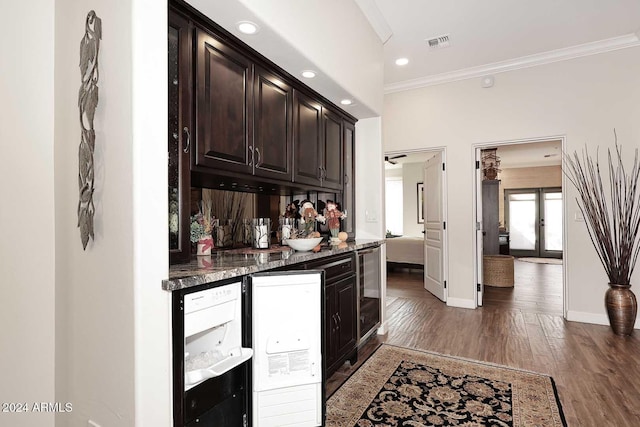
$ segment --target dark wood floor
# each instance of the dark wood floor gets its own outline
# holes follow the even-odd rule
[[[609,327],[565,321],[562,317],[561,281],[553,285],[554,281],[561,277],[561,266],[544,264],[518,265],[525,263],[517,262],[515,289],[486,288],[484,306],[475,310],[448,307],[423,289],[421,272],[396,272],[388,274],[387,301],[388,335],[374,337],[361,349],[358,363],[353,368],[347,363],[328,380],[327,387],[328,395],[335,391],[381,342],[491,362],[548,374],[555,379],[566,418],[569,426],[640,426],[640,336],[636,331],[631,337],[623,338],[614,335]]]

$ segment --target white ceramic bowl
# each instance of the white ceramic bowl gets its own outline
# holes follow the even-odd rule
[[[323,239],[323,237],[316,238],[311,238],[289,239],[285,240],[285,244],[298,251],[310,251],[319,244]]]

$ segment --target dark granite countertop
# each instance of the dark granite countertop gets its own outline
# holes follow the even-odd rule
[[[384,243],[384,239],[378,240],[359,239],[355,241],[343,243],[339,245],[328,245],[324,241],[319,252],[308,251],[304,252],[295,251],[287,246],[272,245],[270,249],[261,250],[249,248],[245,248],[217,251],[209,257],[193,257],[190,263],[171,266],[169,270],[169,279],[162,281],[162,289],[169,291],[173,291],[225,279],[273,269],[344,253],[379,245]]]

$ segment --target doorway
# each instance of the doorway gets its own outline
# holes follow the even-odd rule
[[[401,268],[422,275],[424,289],[443,301],[447,301],[447,263],[446,200],[446,151],[444,147],[425,150],[415,150],[385,153],[385,202],[386,206],[385,225],[387,232],[387,242],[386,249],[388,272]]]
[[[476,306],[502,307],[493,300],[497,296],[510,307],[515,307],[524,312],[533,312],[566,316],[566,290],[564,285],[565,267],[562,258],[565,236],[565,202],[562,191],[565,181],[562,171],[562,149],[565,137],[556,137],[477,144],[473,146],[476,161],[475,188],[475,252]],[[486,296],[483,269],[485,255],[509,255],[514,257],[514,286],[503,288],[486,285]],[[483,189],[488,179],[498,180],[499,189],[493,202],[489,201],[492,212],[490,219],[499,218],[490,228],[486,228],[491,221],[483,221]],[[498,157],[492,165],[498,169],[497,177],[482,173],[482,150],[494,149]],[[485,253],[483,238],[491,232],[497,241],[496,250]],[[484,302],[484,296],[491,298]]]
[[[504,209],[505,225],[510,232],[510,254],[517,257],[562,258],[562,235],[563,231],[562,224],[562,188],[540,188],[536,189],[505,189]]]

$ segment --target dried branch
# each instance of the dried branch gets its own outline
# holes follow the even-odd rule
[[[576,200],[585,220],[590,238],[604,268],[611,284],[629,284],[640,252],[640,193],[638,186],[640,175],[640,164],[636,147],[633,166],[628,175],[622,161],[621,147],[617,144],[617,136],[614,130],[615,144],[615,156],[608,150],[608,164],[609,188],[607,193],[603,185],[597,151],[594,161],[585,147],[580,157],[576,151],[571,155],[564,153],[564,173],[580,194]]]
[[[245,208],[250,195],[246,193],[216,190],[203,191],[203,200],[206,192],[212,204],[212,212],[219,220],[230,220],[232,243],[243,240],[239,233],[242,231],[242,221],[245,215]]]

